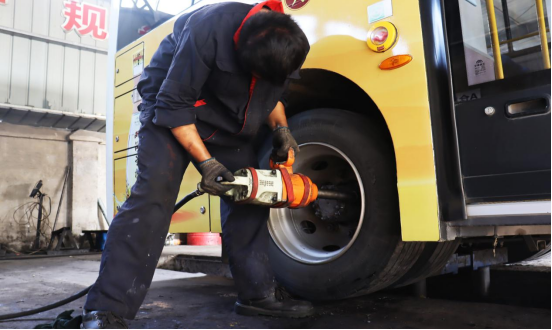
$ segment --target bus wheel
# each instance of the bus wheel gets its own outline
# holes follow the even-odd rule
[[[272,209],[268,226],[272,239],[270,245],[269,256],[277,281],[294,294],[313,300],[324,300],[337,299],[364,294],[385,288],[397,281],[411,268],[423,251],[425,243],[415,242],[401,242],[396,170],[393,145],[386,127],[382,127],[355,113],[332,109],[316,109],[299,114],[288,120],[291,130],[300,147],[300,152],[294,165],[294,172],[308,175],[320,188],[350,192],[357,196],[354,200],[345,202],[321,200],[304,209]],[[260,153],[262,163],[267,164],[272,144],[267,140]]]

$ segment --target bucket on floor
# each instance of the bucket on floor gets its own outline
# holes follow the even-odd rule
[[[187,245],[221,245],[221,237],[219,233],[188,233],[187,236]]]

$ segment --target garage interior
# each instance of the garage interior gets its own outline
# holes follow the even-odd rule
[[[87,289],[97,278],[103,248],[113,217],[130,193],[130,164],[136,168],[138,139],[113,127],[113,110],[106,105],[127,98],[131,114],[141,99],[135,90],[141,71],[119,85],[132,86],[132,92],[106,88],[109,75],[119,71],[115,53],[184,10],[199,5],[202,0],[183,0],[173,7],[163,7],[166,0],[0,0],[0,329],[33,328],[41,324],[51,325],[64,314],[68,320],[82,314]],[[220,231],[220,216],[211,211],[220,203],[207,194],[191,203],[199,224],[197,233],[185,231],[169,233],[150,288],[136,318],[127,322],[130,328],[454,328],[551,328],[551,298],[550,235],[518,231],[513,239],[504,239],[504,233],[496,233],[499,227],[508,232],[508,226],[478,226],[481,232],[493,227],[495,232],[484,237],[471,237],[465,224],[440,228],[453,238],[446,242],[402,242],[397,234],[397,245],[426,261],[404,265],[410,269],[377,290],[368,289],[356,295],[333,293],[339,299],[323,299],[327,293],[305,284],[304,292],[319,297],[314,303],[316,314],[309,318],[291,319],[264,316],[250,317],[235,314],[233,310],[237,295]],[[371,120],[365,130],[379,134],[388,145],[393,143],[390,133],[375,127],[387,125],[375,102],[353,80],[323,69],[304,69],[300,82],[292,84],[288,115],[303,120],[311,109],[339,108],[348,112],[342,117]],[[109,34],[105,38],[83,35],[67,28],[66,2],[88,3],[105,11]],[[314,178],[326,164],[306,162],[319,156],[320,150],[306,146],[304,156],[294,168]],[[339,221],[331,218],[326,222],[298,221],[301,233],[311,234],[317,229],[334,231]],[[303,258],[307,263],[328,262],[318,250],[310,253],[299,243],[294,260]],[[338,239],[320,245],[323,252],[333,253],[351,242],[354,234],[347,232],[344,244]],[[16,318],[4,318],[62,301],[69,297],[76,298],[52,308]],[[525,21],[527,13],[517,12],[518,2],[494,0],[502,7],[506,2],[519,21]],[[540,58],[531,54],[524,58],[524,65],[540,70]],[[347,158],[334,151],[326,152],[325,157],[345,166]],[[117,29],[125,25],[133,34],[116,39]],[[356,185],[347,198],[362,195]],[[357,169],[353,166],[342,177],[355,175]],[[345,203],[337,202],[330,207],[343,210]],[[141,20],[133,20],[134,11],[141,11]],[[118,169],[123,174],[117,182],[113,175]],[[284,209],[278,212],[286,228]],[[541,220],[533,225],[551,228]],[[333,183],[318,188],[331,191]],[[186,175],[197,181],[198,172]],[[360,211],[356,209],[348,214],[359,217]],[[487,0],[465,0],[485,4]],[[321,209],[316,202],[312,214]],[[543,0],[548,9],[551,1]]]

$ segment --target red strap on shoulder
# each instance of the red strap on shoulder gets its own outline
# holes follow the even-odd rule
[[[252,10],[248,13],[235,33],[233,38],[236,46],[237,46],[239,40],[239,36],[242,28],[245,23],[250,17],[259,12],[264,8],[262,7],[267,7],[271,9],[273,11],[281,13],[284,13],[284,11],[282,3],[280,0],[268,0],[270,1],[265,1],[258,4],[254,6]]]

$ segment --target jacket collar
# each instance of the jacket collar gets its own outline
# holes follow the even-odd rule
[[[276,12],[284,13],[283,6],[281,0],[269,0],[260,3],[254,6],[251,11],[250,10],[235,33],[233,38],[236,48],[238,43],[241,30],[246,21],[252,16],[256,14],[261,11],[265,6]]]

